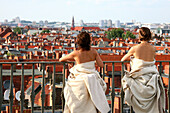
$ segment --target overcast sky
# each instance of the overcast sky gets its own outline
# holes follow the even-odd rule
[[[77,23],[81,20],[82,20],[86,23],[93,22],[99,22],[99,20],[106,20],[110,19],[114,22],[113,23],[117,20],[120,20],[120,22],[131,22],[134,18],[137,22],[148,23],[170,23],[170,0],[0,0],[1,5],[0,8],[0,22],[4,22],[4,19],[8,19],[8,21],[10,21],[14,18],[18,16],[19,16],[21,20],[26,20],[35,21],[39,22],[41,20],[45,21],[46,20],[50,21],[71,22],[72,18],[73,15],[76,23]]]

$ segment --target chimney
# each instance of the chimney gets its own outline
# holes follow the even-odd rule
[[[28,39],[27,37],[27,43],[31,42],[30,41],[29,37]]]
[[[26,43],[24,47],[26,51],[27,49],[28,51],[28,45]]]
[[[18,46],[16,46],[16,50],[18,50],[19,52],[20,47]]]
[[[27,59],[26,53],[25,55],[24,53],[23,59]]]
[[[42,41],[42,46],[44,46],[45,45]]]
[[[49,51],[45,51],[46,58],[49,58]]]
[[[15,56],[14,59],[17,59],[15,60],[19,61],[19,56]]]
[[[37,56],[38,56],[38,51],[34,51],[34,55]]]
[[[29,59],[33,59],[33,53],[31,52],[29,52]]]
[[[51,46],[51,51],[52,53],[55,47],[53,46]]]
[[[56,59],[57,59],[61,58],[59,56],[59,51],[55,51],[56,55]]]
[[[115,53],[116,53],[116,50],[115,49],[111,50]]]
[[[42,51],[42,56],[46,57],[45,51]]]

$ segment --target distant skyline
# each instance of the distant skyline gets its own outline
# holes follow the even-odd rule
[[[86,23],[98,23],[100,19],[101,20],[107,20],[111,19],[113,22],[113,24],[116,20],[120,20],[120,22],[131,22],[132,20],[136,20],[137,22],[148,23],[170,23],[170,11],[169,13],[170,0],[0,0],[1,4],[2,4],[0,8],[0,22],[4,22],[5,19],[8,19],[8,21],[12,21],[12,19],[16,17],[20,17],[21,20],[27,20],[39,22],[41,20],[45,21],[46,19],[50,22],[54,21],[65,22],[69,22],[71,23],[73,15],[76,23],[79,23],[81,19],[82,20]]]

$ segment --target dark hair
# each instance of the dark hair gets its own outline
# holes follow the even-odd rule
[[[90,36],[89,34],[85,32],[80,32],[82,33],[78,34],[77,39],[77,43],[79,47],[80,48],[84,50],[90,50],[90,45],[91,41]]]
[[[149,28],[145,27],[141,27],[139,30],[139,37],[140,41],[149,41],[151,38],[151,33]]]

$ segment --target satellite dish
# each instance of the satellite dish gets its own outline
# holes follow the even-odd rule
[[[10,90],[11,89],[7,89],[6,91],[5,89],[4,96],[4,100],[9,100]]]
[[[5,89],[9,89],[10,87],[10,80],[5,80],[3,83],[3,85]],[[12,83],[13,88],[14,88],[14,84]]]
[[[17,91],[15,96],[18,101],[20,101],[20,99],[21,91]]]

